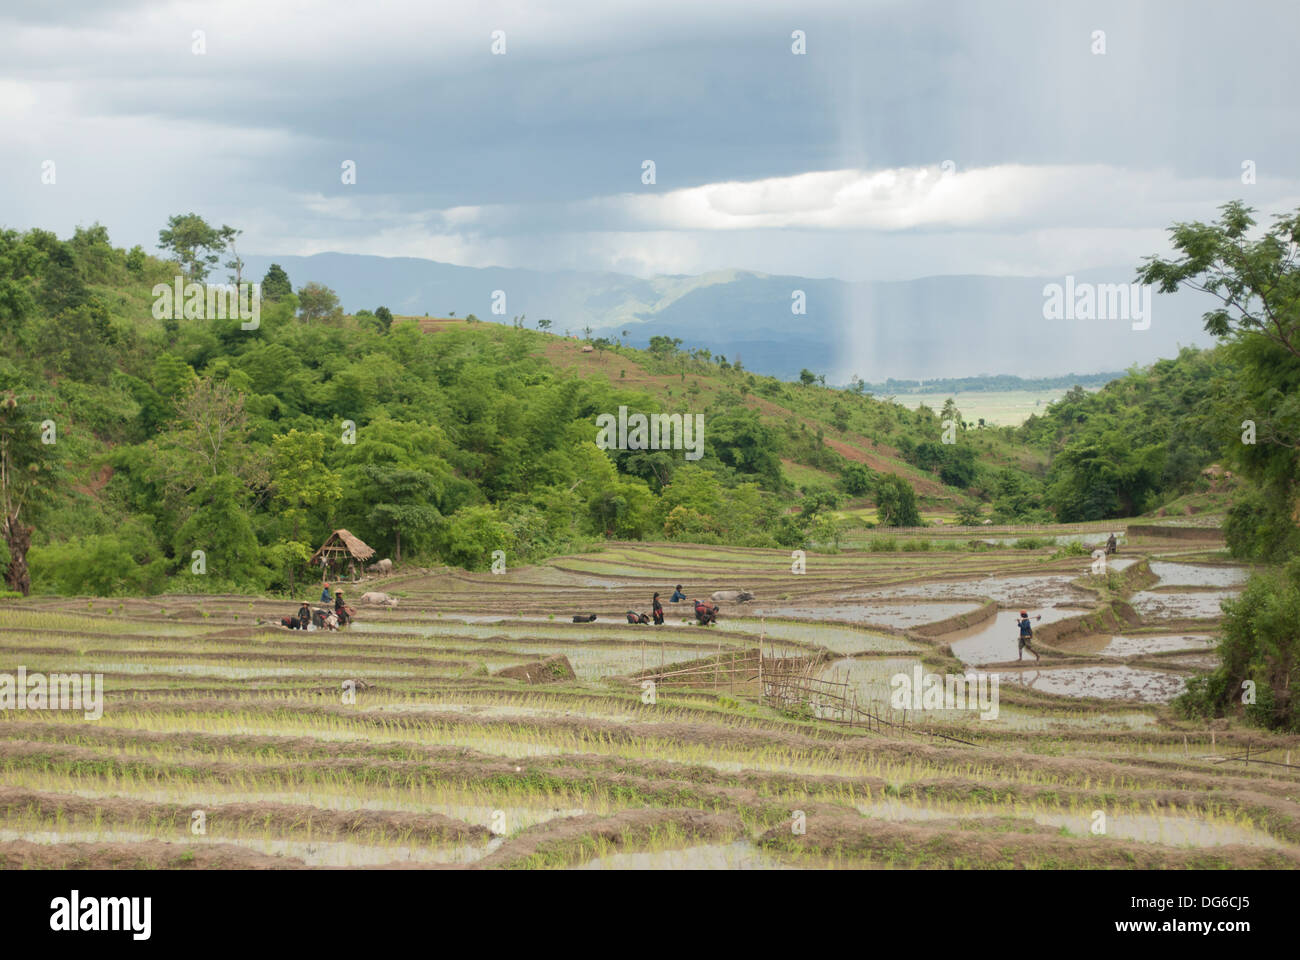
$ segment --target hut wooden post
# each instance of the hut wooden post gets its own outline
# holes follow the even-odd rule
[[[347,530],[339,528],[333,531],[311,558],[308,564],[321,566],[323,579],[329,576],[329,570],[337,565],[340,572],[350,563],[355,569],[359,580],[361,567],[357,565],[372,559],[375,555],[375,551]]]

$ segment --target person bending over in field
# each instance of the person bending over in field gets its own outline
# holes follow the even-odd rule
[[[718,607],[696,600],[694,603],[694,609],[699,625],[709,625],[716,622]]]
[[[1027,611],[1022,610],[1017,623],[1019,630],[1019,642],[1018,659],[1023,659],[1023,652],[1027,649],[1032,652],[1037,662],[1040,658],[1031,645],[1033,637],[1032,623]],[[1041,614],[1033,619],[1041,620]]]

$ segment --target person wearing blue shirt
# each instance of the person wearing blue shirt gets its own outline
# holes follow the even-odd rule
[[[332,600],[329,584],[325,582],[320,601],[322,603],[330,603]]]
[[[1027,611],[1021,610],[1017,624],[1019,631],[1019,652],[1018,659],[1022,659],[1024,650],[1028,649],[1034,655],[1036,660],[1041,659],[1032,646],[1032,623]],[[1041,614],[1034,619],[1041,620]]]
[[[683,590],[682,584],[678,584],[675,589],[675,591],[670,598],[670,602],[676,603],[687,598]]]

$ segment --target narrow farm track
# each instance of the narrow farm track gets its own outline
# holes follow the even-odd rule
[[[397,605],[360,607],[357,622],[342,632],[290,632],[275,625],[296,603],[255,597],[37,598],[0,605],[0,675],[102,675],[101,710],[0,707],[0,865],[10,868],[551,868],[689,865],[715,867],[1293,868],[1300,865],[1300,741],[1234,725],[1179,722],[1166,702],[1213,653],[1218,596],[1238,590],[1245,572],[1218,559],[1216,532],[1164,540],[1157,529],[1126,541],[1123,568],[1109,580],[1088,576],[1088,557],[972,541],[969,531],[903,532],[895,549],[807,555],[805,573],[793,573],[790,553],[697,545],[624,543],[499,575],[411,569],[357,586],[390,593]],[[900,707],[890,701],[892,678],[917,672],[958,676],[975,669],[999,679],[996,716],[952,704]],[[845,690],[871,719],[848,724],[816,702],[792,709],[759,700],[759,644],[766,663],[798,662],[825,687]],[[695,626],[689,604],[667,604],[663,627],[628,625],[623,616],[682,583],[692,599],[720,590],[750,590],[754,601],[723,604],[716,627]],[[1042,615],[1035,644],[1042,661],[1020,661],[1005,619],[1023,607]],[[531,663],[536,683],[501,673]]]

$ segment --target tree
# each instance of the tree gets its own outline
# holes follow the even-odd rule
[[[182,518],[198,501],[194,494],[216,477],[229,476],[243,488],[265,489],[268,479],[263,449],[249,444],[250,425],[244,395],[229,382],[206,377],[192,381],[184,395],[177,399],[175,417],[168,430],[149,446],[148,455],[143,471],[157,490],[158,507],[166,514]],[[183,377],[188,367],[178,372]]]
[[[203,575],[212,577],[217,583],[237,585],[260,584],[264,571],[259,561],[261,552],[250,517],[247,489],[231,474],[221,474],[204,480],[190,497],[192,511],[174,538],[175,554],[187,565],[197,549],[203,551],[205,571]]]
[[[650,337],[648,350],[653,354],[661,358],[667,358],[677,351],[683,341],[679,338],[672,338],[665,336],[655,335]]]
[[[809,386],[817,381],[817,375],[806,368],[801,370],[799,377],[800,383],[804,386]]]
[[[74,229],[74,235],[67,243],[73,253],[83,277],[87,282],[96,283],[112,282],[118,257],[111,244],[107,228],[97,222],[88,227],[79,226]]]
[[[287,434],[278,434],[272,437],[271,484],[273,502],[279,509],[280,520],[288,524],[292,542],[301,542],[301,527],[313,510],[326,516],[342,496],[340,475],[325,466],[324,457],[326,438],[320,432],[304,433],[292,428]],[[290,573],[290,587],[294,583]]]
[[[1222,638],[1218,647],[1220,664],[1212,673],[1189,679],[1188,691],[1175,705],[1187,716],[1221,716],[1244,700],[1242,695],[1248,681],[1254,685],[1255,697],[1243,707],[1246,718],[1274,730],[1300,732],[1300,558],[1290,560],[1281,571],[1252,575],[1240,597],[1223,602]]]
[[[849,462],[841,474],[841,482],[846,492],[852,496],[867,496],[874,487],[874,472],[863,463]]]
[[[708,439],[710,451],[723,463],[739,472],[756,475],[768,490],[778,490],[782,484],[780,454],[775,433],[763,425],[755,411],[742,407],[712,417]]]
[[[86,595],[98,597],[160,593],[165,590],[168,563],[146,519],[132,518],[122,523],[110,533],[72,537],[62,542],[32,548],[29,557],[33,577],[46,591],[53,587],[55,592],[67,596]]]
[[[310,282],[298,291],[300,314],[304,322],[309,324],[313,322],[339,316],[341,312],[338,296],[329,288],[317,282]]]
[[[840,498],[834,491],[823,489],[806,489],[800,504],[800,514],[804,519],[809,521],[820,515],[833,510],[839,505]]]
[[[553,322],[549,319],[543,318],[538,321],[538,328],[544,331],[549,330]]]
[[[1004,469],[998,474],[996,482],[996,495],[992,503],[993,519],[997,523],[1044,522],[1051,520],[1050,514],[1043,508],[1041,483],[1034,478],[1012,469]]]
[[[915,493],[912,487],[902,478],[893,474],[882,474],[877,482],[875,491],[878,518],[883,526],[920,526],[921,522]]]
[[[288,275],[279,264],[271,263],[261,285],[261,298],[269,302],[277,302],[293,293]]]
[[[405,468],[388,464],[369,464],[363,470],[377,500],[370,512],[367,522],[383,534],[392,537],[394,544],[394,561],[400,563],[402,534],[421,536],[432,534],[443,518],[434,504],[443,490],[436,477],[422,470]]]
[[[507,531],[498,509],[490,505],[475,505],[458,510],[449,520],[443,538],[442,554],[451,562],[472,569],[486,567],[493,550],[505,548]]]
[[[809,538],[814,542],[830,552],[838,552],[840,544],[844,531],[844,523],[832,513],[823,513],[816,516],[809,528]]]
[[[374,311],[374,315],[381,325],[384,332],[388,332],[391,328],[393,320],[393,316],[390,310],[385,306],[380,306]]]
[[[5,573],[5,582],[9,589],[28,596],[30,589],[30,577],[26,559],[37,520],[44,509],[48,507],[62,479],[62,466],[55,453],[57,433],[52,434],[56,442],[44,442],[51,437],[43,423],[50,419],[48,406],[40,398],[30,395],[20,396],[10,390],[0,397],[0,529],[9,551],[9,563]]]
[[[1300,239],[1300,212],[1275,217],[1275,222],[1259,240],[1251,241],[1246,234],[1256,223],[1253,209],[1236,200],[1220,207],[1221,215],[1218,224],[1179,223],[1170,229],[1172,244],[1182,256],[1171,260],[1148,256],[1139,272],[1139,281],[1158,285],[1161,293],[1174,293],[1180,286],[1209,293],[1223,304],[1203,316],[1205,330],[1218,338],[1258,335],[1300,360],[1300,264],[1296,263]]]
[[[1265,517],[1248,525],[1240,514],[1228,542],[1236,555],[1280,559],[1293,550],[1300,484],[1300,260],[1300,212],[1278,216],[1257,240],[1248,236],[1255,224],[1254,210],[1235,200],[1223,206],[1217,223],[1179,223],[1170,229],[1175,258],[1147,257],[1137,277],[1166,294],[1185,287],[1211,294],[1221,305],[1203,315],[1205,331],[1227,341],[1227,350],[1237,366],[1237,375],[1225,387],[1221,408],[1235,429],[1244,429],[1249,420],[1257,432],[1257,442],[1224,442],[1224,457],[1255,483],[1263,495],[1257,502]]]
[[[966,446],[944,445],[945,455],[939,469],[939,475],[942,482],[948,485],[964,489],[969,488],[975,481],[977,473],[974,450]]]
[[[128,271],[138,276],[143,273],[147,260],[147,256],[142,246],[137,244],[131,248],[125,259],[125,265]]]
[[[37,340],[39,352],[48,367],[69,374],[79,375],[82,379],[93,382],[106,382],[114,367],[114,349],[120,342],[119,332],[113,323],[107,306],[99,297],[95,296],[82,303],[61,312],[56,323],[45,326]]]
[[[208,377],[194,382],[188,394],[176,405],[180,444],[203,473],[214,476],[221,473],[229,473],[241,477],[249,476],[245,469],[246,453],[244,442],[249,426],[243,395],[225,381],[218,381]]]
[[[942,426],[946,421],[951,421],[959,427],[964,428],[963,418],[957,406],[953,397],[948,397],[945,401],[940,417]]]
[[[597,529],[606,536],[624,539],[640,539],[649,531],[652,512],[652,495],[644,482],[615,480],[604,485],[594,485],[588,496],[587,503],[588,513]]]
[[[1139,446],[1127,435],[1114,428],[1092,432],[1064,449],[1053,462],[1049,474],[1047,497],[1061,523],[1134,516],[1144,512],[1150,494],[1155,488],[1161,472],[1165,443],[1159,442]]]
[[[219,232],[223,242],[230,252],[231,259],[225,262],[224,266],[233,271],[229,279],[238,286],[242,282],[242,273],[244,262],[237,252],[236,243],[238,238],[244,231],[227,226],[223,226]]]
[[[200,216],[194,213],[175,215],[169,218],[167,227],[159,232],[159,248],[171,254],[181,267],[188,281],[202,283],[205,279],[209,270],[219,262],[221,250],[226,248],[232,227],[213,228]]]

